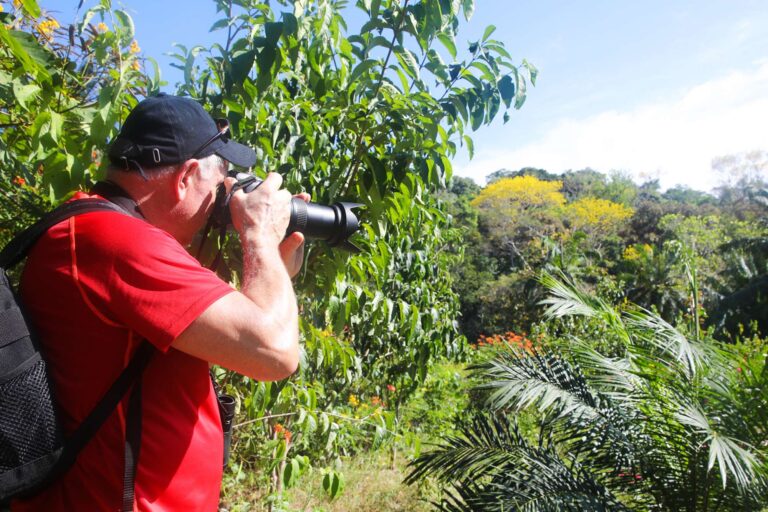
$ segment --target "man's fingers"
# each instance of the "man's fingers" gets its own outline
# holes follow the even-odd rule
[[[303,193],[295,194],[293,197],[300,199],[305,202],[309,203],[311,200],[311,195],[305,192],[301,192]]]
[[[282,176],[278,173],[270,172],[266,177],[263,184],[267,184],[274,190],[279,189],[282,184],[283,180]]]
[[[281,243],[281,250],[284,254],[288,254],[296,251],[305,242],[305,238],[303,233],[297,232],[291,232]]]
[[[236,178],[231,177],[227,177],[224,181],[225,191],[229,194],[233,187],[237,182]]]

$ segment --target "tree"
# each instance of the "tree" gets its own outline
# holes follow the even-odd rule
[[[65,199],[75,190],[88,188],[100,174],[106,142],[115,134],[119,122],[136,102],[136,96],[156,91],[159,83],[158,72],[151,79],[143,72],[139,46],[134,37],[133,23],[125,10],[112,10],[110,1],[104,0],[85,14],[81,20],[65,28],[48,13],[43,12],[34,0],[13,3],[13,11],[0,13],[0,165],[2,176],[0,190],[5,199],[0,208],[0,242],[5,242],[18,230],[55,204]],[[96,19],[102,19],[96,26],[92,22]]]
[[[566,209],[565,215],[573,229],[584,231],[593,238],[605,238],[616,235],[633,213],[632,209],[609,200],[585,197],[569,204]]]
[[[441,510],[710,510],[760,510],[764,506],[768,469],[765,463],[768,410],[753,405],[768,400],[766,356],[758,349],[744,352],[721,346],[709,338],[690,338],[656,315],[631,306],[620,311],[569,282],[546,276],[542,279],[552,293],[546,301],[550,318],[588,318],[602,326],[603,333],[623,341],[623,353],[609,356],[595,349],[594,341],[572,336],[556,351],[510,346],[497,352],[495,357],[474,367],[476,377],[484,379],[475,393],[485,398],[479,411],[462,423],[462,434],[445,438],[440,447],[417,458],[406,481],[411,483],[432,475],[447,488]],[[534,418],[534,431],[525,433],[516,419],[525,414]]]
[[[560,190],[563,183],[556,181],[552,182],[525,175],[512,178],[503,178],[488,185],[471,203],[480,211],[480,230],[487,235],[489,243],[504,255],[508,255],[507,268],[517,268],[530,269],[542,256],[541,246],[537,249],[538,255],[534,254],[534,246],[540,243],[541,239],[552,235],[562,229],[562,221],[561,210],[566,201]]]
[[[469,132],[524,104],[527,83],[536,81],[536,69],[526,62],[514,63],[502,43],[492,38],[493,26],[464,50],[455,45],[461,18],[470,20],[475,1],[359,0],[353,6],[365,19],[354,32],[345,23],[347,1],[328,0],[264,3],[220,0],[216,3],[223,17],[212,26],[224,35],[223,41],[207,49],[178,47],[175,64],[186,71],[178,92],[199,100],[216,116],[229,118],[234,136],[258,149],[257,174],[279,170],[289,189],[310,191],[314,201],[327,204],[343,199],[364,203],[364,227],[355,240],[362,252],[353,256],[314,245],[309,250],[304,271],[298,282],[308,363],[292,381],[255,390],[263,401],[254,400],[251,384],[229,375],[252,423],[240,433],[243,440],[273,437],[278,413],[281,427],[297,434],[275,454],[261,452],[254,441],[238,445],[256,467],[275,468],[270,481],[277,492],[280,467],[294,475],[303,455],[320,464],[329,464],[337,455],[378,443],[397,430],[397,410],[424,379],[436,358],[460,356],[465,341],[457,330],[458,300],[450,285],[462,241],[438,197],[451,178],[451,159],[459,143],[473,147]],[[353,443],[339,434],[356,422],[327,413],[348,407],[350,392],[357,398],[379,396],[395,415],[380,415],[361,425],[360,443]],[[264,464],[265,456],[282,458],[284,466]],[[237,276],[237,260],[228,260]]]

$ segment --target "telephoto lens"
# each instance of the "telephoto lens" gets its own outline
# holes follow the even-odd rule
[[[349,239],[360,227],[358,218],[353,210],[363,205],[357,203],[343,202],[337,202],[331,205],[324,205],[293,198],[291,202],[291,213],[286,235],[296,231],[304,234],[306,238],[325,241],[332,247],[338,247],[355,252],[359,250]],[[247,193],[252,192],[261,184],[261,180],[251,174],[233,172],[229,174],[238,181],[233,190],[240,189]],[[227,195],[222,193],[217,200],[217,204],[214,215],[219,217],[218,224],[227,225],[231,223],[228,200],[224,199]]]

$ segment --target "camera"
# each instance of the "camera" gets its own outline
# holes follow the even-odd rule
[[[286,235],[297,231],[303,233],[307,239],[320,240],[327,242],[330,247],[338,247],[355,252],[359,250],[349,239],[360,227],[358,218],[353,210],[363,205],[357,203],[337,202],[331,205],[324,205],[293,198],[291,202],[291,213]],[[229,207],[229,202],[233,193],[241,189],[247,193],[254,191],[263,182],[254,175],[242,172],[230,171],[229,176],[235,178],[237,182],[227,194],[223,184],[219,187],[211,219],[215,228],[225,228],[232,223]]]

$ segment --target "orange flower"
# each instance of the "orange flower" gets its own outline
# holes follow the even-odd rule
[[[106,24],[102,22],[100,22],[96,27],[96,31],[102,33],[107,32],[108,30],[108,28]]]
[[[393,385],[388,383],[387,388],[390,392],[392,392],[396,391],[396,387]]]
[[[279,434],[285,430],[282,424],[278,423],[274,425],[274,432],[277,434]]]
[[[24,178],[20,177],[15,177],[13,181],[16,185],[21,186],[22,186],[26,185],[26,181]]]
[[[133,40],[130,46],[129,51],[130,53],[135,54],[140,52],[140,48],[136,40]]]
[[[290,443],[292,436],[292,432],[286,429],[283,433],[283,436],[287,443]]]
[[[131,64],[131,69],[135,70],[136,71],[140,71],[140,65],[139,61],[133,61]]]

